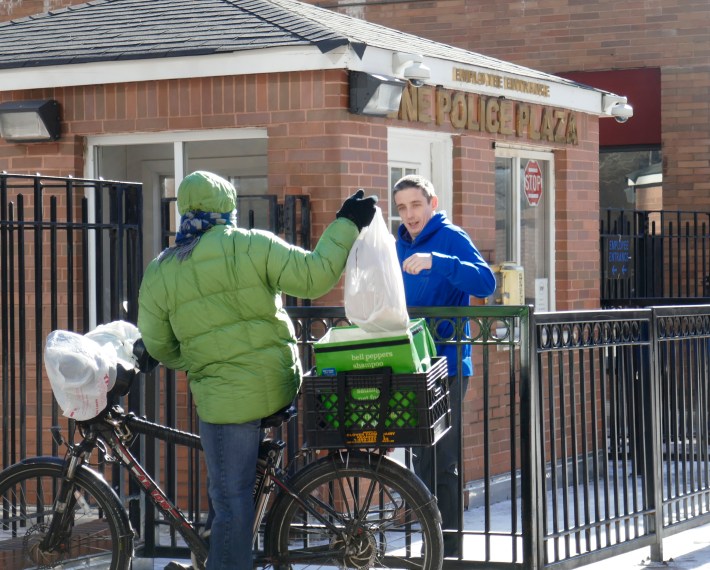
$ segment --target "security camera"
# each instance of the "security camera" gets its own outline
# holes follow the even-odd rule
[[[624,123],[628,121],[633,115],[633,107],[625,103],[617,103],[612,107],[610,111],[613,118],[619,123]]]
[[[423,62],[424,57],[420,54],[415,54],[400,52],[393,53],[393,74],[406,80],[415,87],[421,87],[426,80],[430,79],[431,75],[431,70]]]
[[[429,79],[431,75],[429,68],[421,62],[412,62],[409,66],[404,68],[403,73],[404,78],[410,82],[415,87],[421,87],[425,81]]]
[[[624,123],[633,116],[633,107],[628,104],[627,97],[617,95],[610,93],[603,94],[602,103],[603,116],[612,117],[619,123]]]

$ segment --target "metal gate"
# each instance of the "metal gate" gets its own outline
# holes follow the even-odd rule
[[[57,446],[50,438],[48,428],[52,425],[69,425],[59,415],[50,387],[43,374],[43,347],[47,334],[53,330],[62,329],[83,333],[98,324],[119,319],[135,321],[137,314],[137,295],[142,273],[142,236],[141,231],[142,189],[140,184],[109,181],[6,174],[0,175],[0,347],[2,362],[2,392],[0,396],[0,413],[3,425],[1,447],[3,468],[27,456],[58,453]]]
[[[62,417],[43,370],[43,349],[47,333],[59,329],[84,333],[99,324],[116,320],[137,321],[137,299],[143,271],[142,185],[137,183],[10,174],[0,174],[0,344],[2,367],[2,388],[0,394],[0,419],[2,423],[0,450],[3,468],[29,456],[63,454],[49,435],[49,427],[58,424],[70,439],[74,423]],[[244,224],[254,228],[256,220],[267,219],[266,228],[307,249],[310,245],[310,203],[307,196],[287,196],[281,205],[274,196],[241,196]],[[123,405],[130,410],[171,425],[186,421],[183,429],[195,430],[194,413],[183,414],[185,403],[193,410],[183,377],[179,383],[174,372],[162,370],[146,380],[145,391],[135,389]],[[178,496],[178,465],[187,470],[190,488],[201,488],[199,456],[181,457],[172,447],[160,448],[157,442],[138,439],[132,450],[143,459],[150,472],[160,478],[173,499]],[[155,552],[156,534],[162,528],[151,508],[146,512],[139,490],[127,485],[125,474],[102,465],[100,469],[129,509],[132,525],[138,530],[148,556]],[[175,229],[170,227],[170,200],[163,201],[163,241],[165,246]],[[186,510],[201,512],[199,497],[191,497]]]
[[[657,211],[608,209],[603,211],[600,223],[601,283],[601,305],[606,308],[619,307],[638,307],[665,304],[705,303],[710,301],[710,213],[689,211]]]

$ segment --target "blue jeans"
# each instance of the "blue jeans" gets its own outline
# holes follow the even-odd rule
[[[253,543],[252,530],[254,515],[253,494],[259,445],[261,438],[260,420],[239,424],[211,424],[200,420],[200,435],[208,472],[208,491],[214,511],[214,519],[211,524],[210,547],[206,570],[252,570],[253,560]]]

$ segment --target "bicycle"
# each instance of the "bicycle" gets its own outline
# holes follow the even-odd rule
[[[0,472],[0,496],[3,500],[0,515],[0,567],[6,570],[41,568],[124,570],[130,568],[136,543],[128,512],[113,489],[89,463],[90,456],[98,449],[106,461],[116,463],[125,468],[149,501],[183,538],[191,553],[194,570],[204,570],[209,546],[197,528],[167,496],[128,449],[139,434],[199,449],[199,436],[157,424],[123,411],[116,398],[127,394],[136,375],[154,365],[137,341],[133,352],[139,356],[139,366],[131,373],[121,370],[106,408],[95,418],[75,423],[82,440],[75,444],[65,441],[58,426],[50,429],[57,444],[68,446],[64,458],[49,456],[24,459]],[[285,444],[280,441],[265,438],[260,447],[254,498],[255,502],[254,541],[263,530],[263,549],[255,553],[255,566],[286,568],[298,564],[361,569],[378,566],[441,570],[443,543],[440,515],[434,497],[416,475],[378,450],[351,449],[331,450],[324,456],[289,475],[282,463]],[[295,416],[293,405],[261,421],[265,429],[280,426]]]

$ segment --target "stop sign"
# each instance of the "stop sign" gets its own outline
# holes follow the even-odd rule
[[[543,185],[541,168],[536,160],[529,160],[526,165],[524,171],[524,191],[528,202],[531,207],[537,206],[542,196]]]

